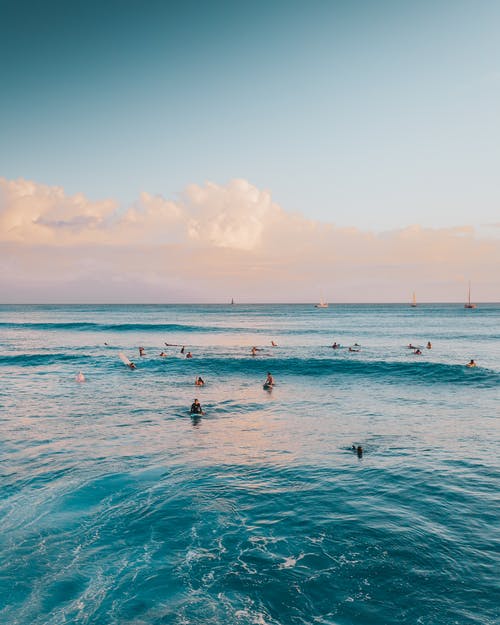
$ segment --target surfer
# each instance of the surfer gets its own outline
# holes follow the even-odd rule
[[[251,354],[252,356],[256,356],[257,350],[257,349],[254,345],[251,350]]]
[[[264,386],[269,388],[274,386],[274,381],[272,376],[270,372],[268,372],[267,375],[266,379],[264,383]]]
[[[477,366],[474,360],[475,359],[471,359],[469,363],[468,362],[466,366],[470,368],[475,367]]]
[[[181,354],[184,354],[185,352],[185,346],[182,346],[182,347],[180,351]]]
[[[426,348],[430,350],[431,348],[432,350],[432,345],[430,341],[428,341],[426,347]]]
[[[81,383],[85,382],[85,378],[84,374],[80,371],[75,378],[77,382]]]
[[[186,353],[186,358],[191,358],[193,357],[190,351],[188,351],[187,355]]]
[[[204,386],[205,383],[203,379],[199,376],[195,379],[195,385],[198,386]]]
[[[422,355],[422,351],[418,348],[416,350],[415,348],[414,354],[417,355]]]
[[[143,347],[139,347],[139,353],[140,357],[146,356],[145,355],[145,351]]]
[[[190,412],[193,416],[193,414],[199,414],[203,416],[204,412],[198,399],[194,399],[194,401],[192,405],[191,406]]]
[[[274,347],[278,346],[274,341],[273,339],[271,342],[272,347],[273,346]]]
[[[124,364],[132,370],[136,368],[136,365],[128,359],[128,358],[123,352],[119,352],[118,356],[123,363]]]
[[[161,357],[167,357],[167,354],[166,353],[162,351],[159,355]]]
[[[332,349],[338,349],[340,347],[340,343],[339,345],[336,341],[332,344]]]
[[[359,458],[361,458],[363,454],[363,449],[361,445],[355,446],[357,445],[352,445],[352,450],[356,452]]]

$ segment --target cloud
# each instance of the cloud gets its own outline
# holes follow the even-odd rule
[[[24,243],[42,242],[54,245],[69,243],[66,237],[69,233],[72,238],[80,232],[94,232],[101,229],[117,207],[116,201],[111,200],[91,202],[82,194],[67,197],[61,187],[48,186],[21,179],[12,181],[0,177],[0,240]]]
[[[271,193],[240,179],[225,184],[190,185],[178,199],[170,200],[144,192],[130,207],[121,207],[112,199],[94,202],[82,195],[67,196],[61,187],[51,187],[24,180],[10,181],[0,177],[0,285],[6,301],[222,301],[234,297],[251,301],[316,301],[321,291],[330,300],[359,301],[402,301],[415,289],[431,300],[455,300],[464,297],[464,283],[472,278],[478,299],[499,300],[500,247],[498,238],[479,236],[470,224],[448,229],[430,229],[418,225],[380,234],[313,221],[302,215],[289,213],[273,201]]]

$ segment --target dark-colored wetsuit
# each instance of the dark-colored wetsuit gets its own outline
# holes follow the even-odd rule
[[[200,414],[202,413],[202,409],[200,404],[193,403],[190,410],[191,414]]]

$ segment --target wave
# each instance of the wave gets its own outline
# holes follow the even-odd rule
[[[429,362],[415,362],[387,360],[350,360],[338,358],[309,358],[261,356],[256,358],[248,357],[232,357],[224,353],[223,355],[195,356],[191,361],[181,357],[156,358],[149,357],[136,359],[138,372],[153,373],[174,373],[190,371],[194,374],[214,375],[262,377],[269,369],[277,379],[290,376],[321,378],[336,377],[351,377],[371,379],[386,383],[400,383],[406,381],[415,384],[426,384],[430,385],[451,384],[488,388],[500,385],[500,372],[482,367],[471,369],[462,364],[453,364]],[[65,352],[24,353],[0,355],[0,367],[36,367],[68,362],[91,363],[99,368],[112,369],[123,366],[115,353],[93,355],[77,350],[71,353]]]
[[[188,368],[194,372],[217,375],[263,376],[269,369],[277,379],[287,376],[293,376],[322,378],[330,376],[341,377],[356,377],[374,379],[386,383],[398,383],[406,381],[418,384],[454,384],[485,388],[495,387],[500,384],[500,373],[481,367],[470,369],[461,364],[444,364],[446,363],[357,360],[294,358],[264,358],[197,357],[187,361],[177,358],[153,360],[142,360],[138,362],[138,368],[147,371],[177,371],[181,365],[184,371]]]
[[[65,362],[80,361],[89,361],[94,359],[92,356],[84,354],[52,353],[44,353],[40,354],[22,354],[0,355],[0,366],[19,366],[32,367],[56,364]]]
[[[243,324],[236,326],[227,326],[169,323],[109,323],[87,322],[0,322],[0,329],[51,331],[104,332],[122,333],[131,332],[172,333],[187,334],[193,333],[214,334],[226,333],[231,334],[246,334],[250,332],[255,335],[278,336],[324,335],[329,333],[324,327],[296,327],[280,328],[247,326]],[[432,341],[455,340],[492,341],[500,339],[500,334],[463,334],[450,332],[444,335],[432,333]],[[371,330],[358,328],[354,331],[338,328],[335,333],[338,339],[354,333],[358,338],[373,335]],[[426,333],[423,337],[427,340],[430,333]],[[401,337],[406,336],[399,332]]]
[[[224,332],[239,332],[248,331],[247,329],[239,327],[223,327],[194,325],[170,323],[123,323],[103,324],[92,322],[59,322],[55,323],[37,322],[19,323],[21,322],[1,322],[0,327],[5,328],[17,329],[46,330],[101,331],[124,332],[133,331],[166,332],[182,332],[186,333],[195,332],[207,332],[211,333]],[[258,329],[254,332],[262,331]]]

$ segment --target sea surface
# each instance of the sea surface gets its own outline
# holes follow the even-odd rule
[[[500,305],[484,304],[468,311],[461,305],[332,305],[326,310],[308,305],[235,305],[201,306],[0,306],[0,622],[11,625],[110,624],[335,625],[498,625],[500,612],[500,436]],[[200,400],[206,415],[191,418],[188,410],[195,397]],[[138,365],[132,372],[118,358],[121,351]],[[277,383],[270,392],[262,388],[268,371]],[[198,374],[207,382],[203,389],[193,386]],[[415,355],[407,344],[422,346],[422,355]],[[183,344],[193,359],[179,352]],[[473,357],[477,368],[464,366]],[[86,382],[74,380],[80,370]],[[363,448],[361,458],[352,446]]]

